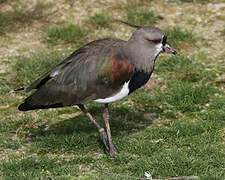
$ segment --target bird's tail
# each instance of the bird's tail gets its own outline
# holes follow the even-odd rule
[[[19,105],[18,109],[21,111],[26,111],[35,109],[32,105],[28,104],[25,100],[25,102]]]
[[[62,103],[58,103],[49,105],[33,105],[29,104],[26,100],[25,102],[19,105],[18,109],[21,111],[26,111],[38,109],[42,109],[55,108],[63,107],[63,104]]]

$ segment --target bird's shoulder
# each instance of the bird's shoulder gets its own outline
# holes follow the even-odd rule
[[[125,82],[129,81],[133,75],[134,71],[134,66],[128,57],[123,54],[120,52],[114,52],[110,53],[108,58],[101,66],[99,70],[98,75],[100,79],[104,79],[104,77],[107,77],[108,79],[108,83],[109,83],[113,86],[119,86],[123,84]]]

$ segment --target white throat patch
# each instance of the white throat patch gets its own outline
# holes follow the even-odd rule
[[[157,57],[159,53],[163,51],[163,50],[162,46],[163,47],[162,43],[160,43],[155,46],[156,48],[155,58],[156,57]]]
[[[126,81],[120,91],[116,94],[110,97],[108,97],[104,99],[98,99],[94,100],[94,102],[103,103],[110,103],[121,99],[125,97],[129,94],[129,86],[128,88],[129,84],[129,80],[127,83]]]

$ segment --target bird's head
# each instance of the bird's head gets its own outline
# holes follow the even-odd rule
[[[122,21],[121,22],[123,23],[137,29],[133,34],[130,40],[138,42],[137,41],[145,46],[150,47],[148,48],[154,49],[154,51],[156,54],[157,55],[162,52],[173,53],[171,54],[178,55],[178,53],[171,47],[167,44],[167,37],[165,33],[161,30],[158,28],[151,26],[139,26],[135,25]]]

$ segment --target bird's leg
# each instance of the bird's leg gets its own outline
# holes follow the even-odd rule
[[[109,146],[108,139],[107,135],[104,129],[105,128],[102,128],[92,116],[87,110],[84,105],[80,104],[78,106],[82,111],[94,124],[98,129],[99,132],[101,137],[102,137],[103,141],[103,142],[105,146],[108,151],[110,150]]]
[[[108,104],[105,104],[105,108],[104,110],[103,117],[105,122],[107,134],[108,138],[109,148],[110,157],[111,156],[113,157],[116,158],[115,151],[116,151],[118,152],[115,147],[112,141],[110,128],[109,121],[109,115]]]

